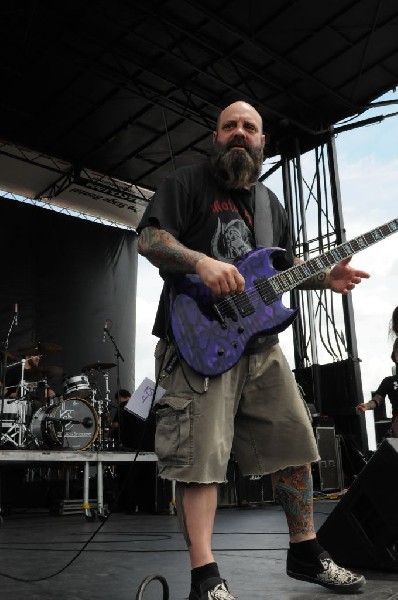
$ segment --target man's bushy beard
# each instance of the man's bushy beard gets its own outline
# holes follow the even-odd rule
[[[218,183],[223,187],[227,189],[238,189],[250,187],[258,180],[261,170],[264,158],[262,148],[254,148],[243,142],[238,142],[246,150],[234,150],[230,151],[230,148],[237,145],[237,141],[232,141],[225,145],[218,142],[214,143],[212,153],[210,157],[210,163],[212,172]]]

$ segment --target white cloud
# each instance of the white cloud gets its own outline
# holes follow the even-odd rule
[[[136,388],[146,376],[154,380],[154,351],[157,340],[151,333],[158,305],[158,301],[162,287],[162,282],[157,269],[150,264],[147,260],[139,256],[138,265],[138,269],[136,319],[136,349],[135,374]]]
[[[392,363],[390,359],[392,341],[388,334],[388,328],[393,308],[398,304],[398,261],[397,257],[398,235],[395,234],[355,257],[355,264],[371,273],[371,279],[361,284],[353,293],[353,299],[359,356],[362,360],[361,369],[364,395],[366,400],[370,398],[371,391],[376,389],[382,378],[390,374]],[[339,159],[339,167],[341,182],[343,213],[348,237],[355,236],[398,216],[398,208],[396,200],[398,181],[398,158],[393,156],[383,161],[372,153],[364,155],[353,163],[346,152]]]

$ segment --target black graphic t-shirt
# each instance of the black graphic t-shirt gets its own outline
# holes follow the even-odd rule
[[[398,413],[398,376],[390,376],[383,379],[376,392],[375,393],[385,398],[387,395],[392,405],[392,416],[395,417]]]
[[[226,190],[218,186],[206,162],[194,166],[180,168],[162,182],[150,202],[137,229],[138,233],[146,226],[155,225],[167,231],[187,247],[224,262],[231,262],[256,247],[254,231],[254,204],[252,191],[246,190]],[[286,213],[276,196],[268,189],[273,223],[273,245],[286,249],[286,258],[276,266],[280,270],[291,267],[293,260]],[[153,334],[159,337],[167,337],[167,278],[160,268],[161,275],[165,277],[166,283],[159,306],[153,330]]]

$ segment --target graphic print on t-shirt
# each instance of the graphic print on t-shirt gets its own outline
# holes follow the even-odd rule
[[[253,236],[244,221],[240,219],[235,219],[224,222],[218,217],[217,227],[212,239],[211,245],[212,253],[215,259],[231,262],[250,251],[254,246]]]

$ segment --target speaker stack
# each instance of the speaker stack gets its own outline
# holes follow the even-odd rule
[[[325,549],[329,551],[334,560],[342,565],[382,571],[398,572],[398,438],[386,438],[354,481],[347,492],[320,528],[317,534],[320,542]]]

